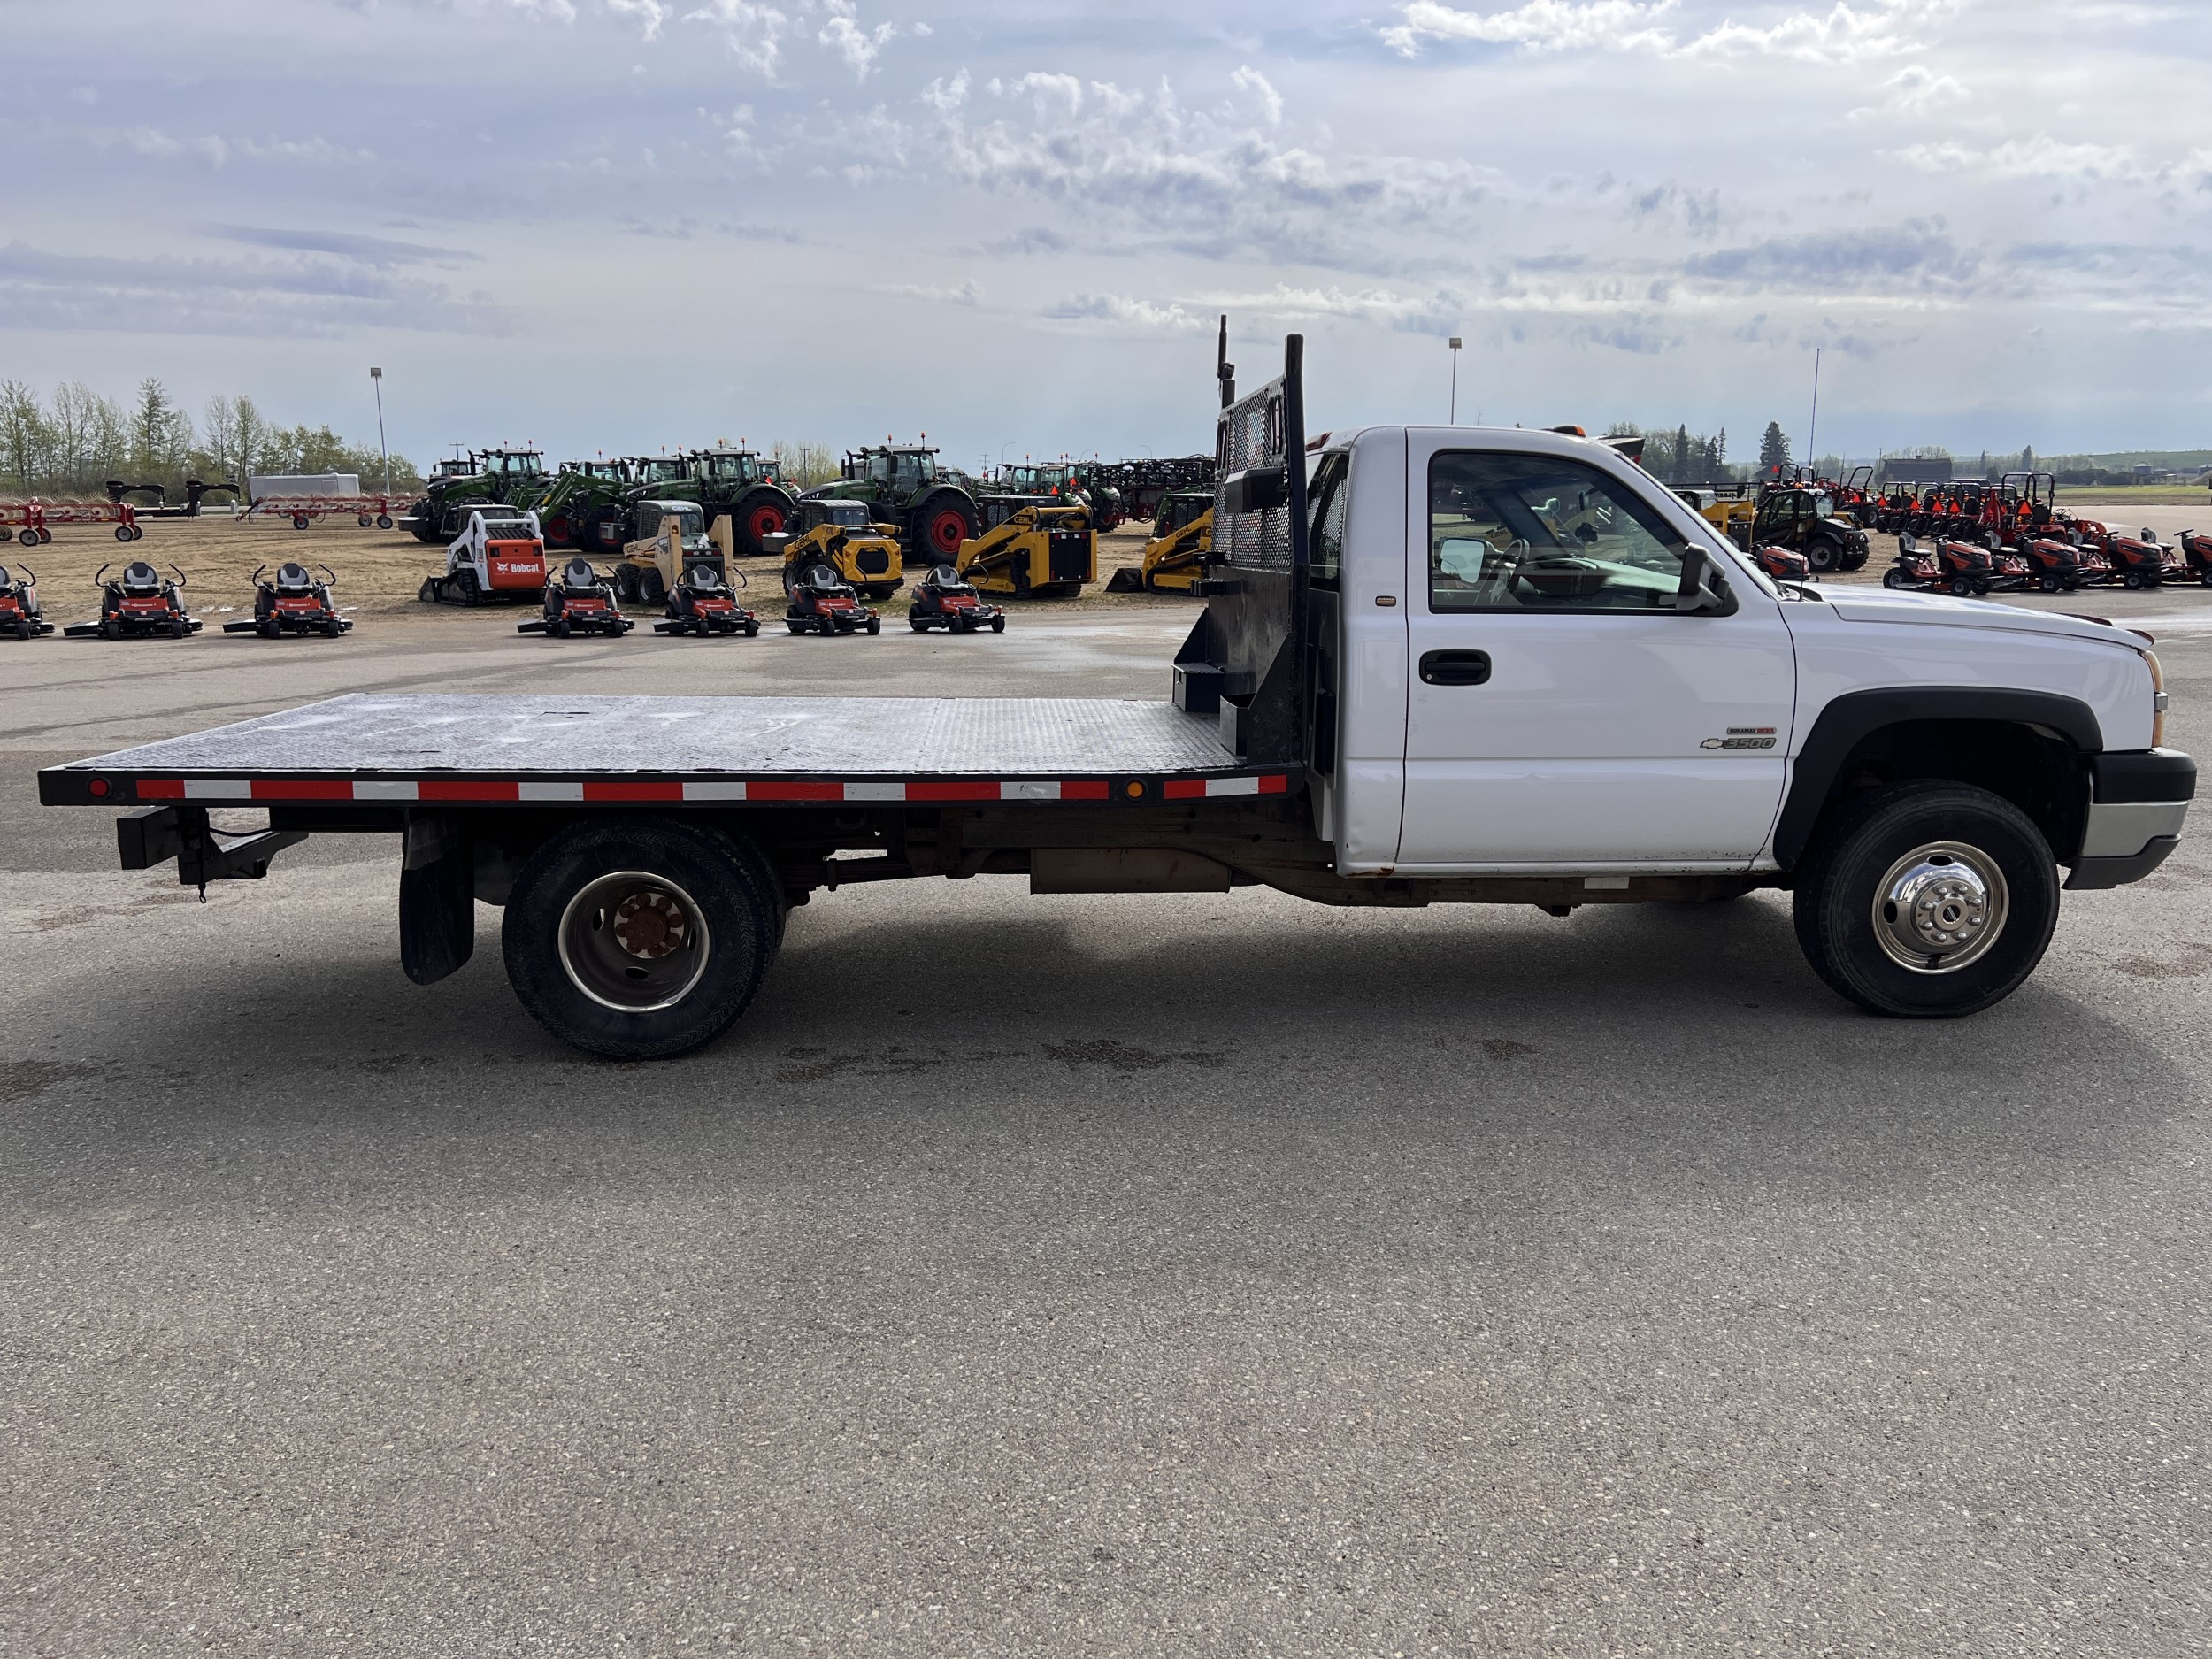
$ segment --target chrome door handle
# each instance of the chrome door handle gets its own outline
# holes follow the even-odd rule
[[[1422,683],[1439,686],[1468,686],[1486,684],[1492,674],[1492,661],[1488,653],[1479,650],[1449,649],[1425,652],[1418,658],[1418,674]]]

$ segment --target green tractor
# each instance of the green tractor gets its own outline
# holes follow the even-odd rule
[[[982,521],[975,495],[965,474],[939,465],[937,449],[918,446],[885,445],[847,452],[841,480],[807,490],[800,499],[855,501],[866,504],[870,521],[898,526],[904,561],[934,565],[956,560],[962,543],[979,535]]]
[[[618,551],[625,539],[623,530],[628,521],[626,503],[634,481],[627,461],[602,459],[565,462],[534,500],[514,504],[529,506],[537,511],[549,548],[568,548],[588,553]]]
[[[447,545],[467,526],[469,512],[487,505],[527,505],[543,494],[549,485],[541,450],[502,449],[471,453],[465,459],[441,461],[424,494],[409,511],[408,526],[419,541]]]
[[[1116,528],[1125,520],[1125,510],[1121,491],[1094,474],[1098,470],[1079,462],[1063,461],[1040,464],[1028,462],[1001,466],[977,490],[979,495],[1001,495],[1053,498],[1087,508],[1094,527],[1102,534]]]
[[[710,525],[719,517],[730,517],[739,557],[759,557],[768,551],[766,538],[783,534],[795,513],[796,495],[774,477],[772,464],[754,451],[721,447],[682,453],[683,477],[666,486],[655,485],[655,493],[663,497],[699,501]]]

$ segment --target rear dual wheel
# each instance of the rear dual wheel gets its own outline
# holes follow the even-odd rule
[[[526,1010],[557,1037],[588,1052],[615,1059],[671,1058],[715,1039],[737,1019],[754,996],[781,939],[785,905],[767,861],[750,842],[710,828],[667,818],[619,818],[571,825],[545,843],[522,867],[504,912],[502,946],[511,982]]]

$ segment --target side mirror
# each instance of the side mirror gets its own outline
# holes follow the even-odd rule
[[[1718,565],[1704,549],[1692,544],[1686,551],[1677,600],[1678,613],[1729,616],[1738,609],[1738,603]]]

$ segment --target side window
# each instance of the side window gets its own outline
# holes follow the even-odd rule
[[[1483,451],[1447,451],[1436,455],[1430,465],[1430,607],[1432,612],[1672,610],[1680,585],[1685,547],[1682,538],[1628,485],[1585,463],[1547,456]]]
[[[1325,457],[1309,488],[1310,585],[1334,588],[1340,575],[1342,548],[1348,506],[1348,456],[1340,452]]]

